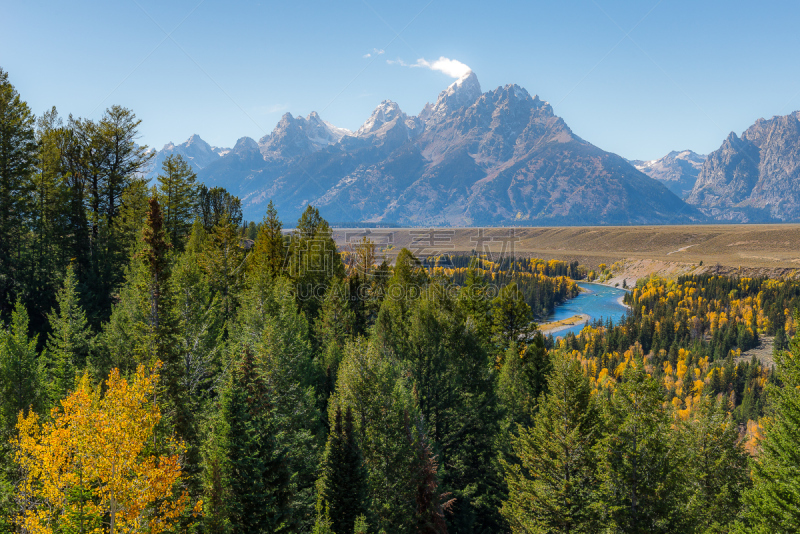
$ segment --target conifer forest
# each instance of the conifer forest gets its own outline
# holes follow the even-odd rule
[[[403,248],[390,262],[368,238],[340,247],[328,222],[310,205],[297,221],[282,221],[272,202],[261,221],[243,221],[241,200],[223,188],[203,186],[181,156],[167,157],[153,182],[143,178],[153,154],[137,143],[140,122],[132,110],[112,105],[96,122],[50,111],[36,118],[5,72],[0,72],[0,532],[37,533],[377,534],[602,533],[790,533],[800,531],[800,283],[796,280],[704,275],[640,278],[624,297],[630,311],[622,320],[589,322],[578,334],[546,335],[536,325],[558,305],[579,295],[578,281],[598,276],[578,262],[488,256],[418,257]],[[774,366],[741,356],[765,337],[774,338]]]

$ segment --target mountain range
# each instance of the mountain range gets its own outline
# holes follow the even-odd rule
[[[162,160],[170,153],[182,154],[191,163],[200,180],[210,187],[220,185],[241,198],[246,219],[260,220],[272,199],[285,222],[294,221],[309,203],[316,206],[327,220],[433,226],[512,225],[548,226],[565,225],[683,224],[721,220],[781,220],[787,207],[800,205],[782,202],[773,209],[758,204],[775,205],[775,195],[754,192],[762,170],[758,165],[745,171],[720,153],[737,149],[762,165],[767,175],[784,161],[773,153],[787,150],[788,136],[781,147],[765,148],[763,156],[753,143],[772,146],[772,140],[749,133],[706,157],[690,151],[672,152],[659,160],[631,162],[597,147],[576,135],[547,103],[514,83],[483,93],[475,73],[470,72],[445,89],[417,115],[406,115],[395,102],[383,100],[356,132],[333,126],[314,112],[305,117],[285,114],[272,132],[257,140],[241,137],[232,149],[212,147],[195,135],[182,145],[168,144],[156,156]],[[729,189],[739,191],[738,201],[726,202]],[[745,197],[762,199],[742,206]],[[791,180],[791,172],[776,181]],[[745,156],[732,156],[738,162]]]

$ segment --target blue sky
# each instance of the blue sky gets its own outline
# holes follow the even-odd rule
[[[800,70],[798,66],[800,6],[795,2],[685,1],[681,0],[506,2],[341,0],[337,2],[259,2],[204,0],[39,1],[0,1],[4,29],[0,33],[0,65],[37,114],[55,104],[62,114],[98,118],[109,104],[131,107],[142,120],[142,142],[159,148],[168,141],[182,142],[194,132],[213,145],[232,146],[240,136],[259,138],[273,129],[283,112],[306,115],[313,110],[336,125],[356,130],[382,99],[395,100],[408,114],[416,114],[453,80],[446,73],[387,62],[399,60],[408,64],[445,57],[467,64],[477,75],[484,91],[515,82],[550,103],[578,136],[628,158],[653,159],[674,149],[715,150],[731,130],[740,133],[756,119],[800,110]]]

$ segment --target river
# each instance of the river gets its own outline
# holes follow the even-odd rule
[[[615,324],[627,313],[628,309],[625,305],[620,304],[619,300],[626,292],[625,290],[594,283],[579,282],[578,285],[586,291],[582,291],[578,296],[557,306],[553,314],[547,318],[546,323],[568,319],[576,315],[587,314],[590,318],[590,323],[602,317],[604,322],[610,317]],[[569,331],[578,334],[585,324],[582,320],[579,324],[552,332],[553,337],[564,337]]]

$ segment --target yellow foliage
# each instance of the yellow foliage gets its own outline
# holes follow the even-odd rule
[[[130,382],[120,377],[119,370],[113,370],[107,380],[105,396],[93,390],[85,374],[77,389],[61,402],[61,408],[53,408],[51,421],[41,422],[35,413],[19,417],[16,459],[25,475],[20,487],[20,496],[27,499],[31,505],[21,518],[24,529],[33,534],[51,534],[55,532],[130,533],[146,532],[152,534],[171,530],[190,502],[186,492],[177,494],[182,472],[180,460],[185,447],[171,439],[165,444],[166,455],[150,454],[155,429],[162,415],[152,400],[158,377],[157,372],[147,373],[141,365]],[[195,513],[199,512],[201,503],[196,503]]]

